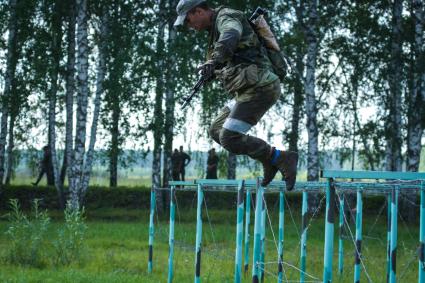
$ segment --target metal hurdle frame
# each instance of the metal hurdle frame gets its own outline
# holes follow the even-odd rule
[[[388,202],[392,208],[387,210],[390,217],[388,224],[388,231],[387,235],[388,239],[387,264],[387,281],[391,283],[396,283],[396,261],[397,237],[398,194],[401,189],[409,189],[416,188],[420,190],[420,235],[419,240],[420,244],[419,259],[419,274],[418,282],[421,283],[425,282],[425,263],[424,259],[425,235],[425,173],[409,172],[368,171],[343,171],[325,170],[321,172],[321,178],[328,178],[328,185],[326,189],[326,213],[325,236],[324,265],[323,282],[332,282],[332,262],[334,233],[333,229],[334,223],[334,214],[335,194],[335,188],[338,184],[333,180],[338,179],[365,180],[385,180],[408,181],[418,181],[418,185],[398,183],[391,184],[387,183],[352,183],[352,187],[357,190],[356,232],[356,244],[354,282],[359,282],[360,278],[361,249],[362,233],[362,190],[368,186],[375,188],[377,187],[391,191],[391,196],[388,197]],[[341,268],[342,263],[338,264]],[[340,245],[340,254],[342,249]],[[340,213],[345,213],[341,210]],[[340,241],[341,246],[343,241]]]
[[[425,173],[373,171],[336,171],[326,170],[321,172],[321,177],[326,178],[328,182],[298,182],[295,187],[295,191],[302,191],[302,225],[300,259],[300,282],[305,282],[307,233],[307,223],[306,216],[308,191],[315,189],[324,190],[326,195],[325,239],[324,252],[323,282],[332,282],[332,267],[334,232],[336,190],[355,189],[357,194],[355,255],[354,276],[354,282],[359,282],[361,267],[362,216],[362,193],[365,188],[377,188],[391,191],[388,200],[391,206],[388,210],[390,218],[387,236],[388,240],[387,273],[388,282],[392,283],[396,282],[397,217],[398,203],[398,191],[408,188],[401,183],[382,183],[336,182],[335,179],[370,180],[395,180],[406,181],[419,180],[419,185],[408,184],[409,188],[415,187],[420,190],[420,214],[419,283],[425,282]],[[249,242],[250,206],[252,191],[255,190],[256,198],[253,241],[252,276],[252,282],[259,282],[264,280],[264,265],[265,249],[264,244],[266,224],[266,214],[264,210],[264,192],[279,192],[279,198],[278,267],[277,265],[278,282],[282,282],[283,278],[284,226],[284,200],[285,183],[281,181],[272,182],[267,189],[260,186],[260,177],[255,180],[216,180],[206,179],[191,181],[170,181],[170,204],[168,282],[172,283],[174,274],[173,270],[175,209],[174,195],[177,190],[192,191],[197,191],[198,202],[197,207],[195,270],[194,283],[201,283],[202,215],[203,192],[205,187],[232,187],[231,191],[237,193],[236,240],[234,282],[239,283],[242,279],[242,257],[244,261],[244,269],[247,273],[249,258]],[[155,192],[152,190],[149,235],[149,250],[148,273],[152,272],[153,265],[152,260],[153,256],[154,228]],[[339,261],[338,268],[339,273],[343,273],[343,258],[344,252],[341,231],[344,224],[344,197],[342,196],[340,203],[339,225],[340,229],[338,257]],[[245,252],[243,257],[242,248],[244,244]],[[245,230],[243,225],[245,213]],[[246,210],[244,199],[246,194]],[[185,186],[184,190],[177,187]]]

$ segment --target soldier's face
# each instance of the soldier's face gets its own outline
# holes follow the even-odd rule
[[[196,30],[199,31],[207,29],[209,26],[209,17],[205,10],[198,8],[197,8],[192,12],[188,12],[186,17],[185,22],[188,27]]]

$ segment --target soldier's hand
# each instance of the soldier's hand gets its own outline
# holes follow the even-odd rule
[[[201,76],[204,77],[205,80],[208,81],[212,80],[214,78],[215,62],[212,60],[208,60],[208,61],[201,65],[197,68]]]

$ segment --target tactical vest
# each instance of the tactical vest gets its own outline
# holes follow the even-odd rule
[[[228,66],[232,66],[243,63],[248,64],[255,64],[260,67],[272,70],[272,65],[269,59],[266,51],[259,40],[257,35],[248,21],[244,13],[240,11],[224,7],[220,7],[215,10],[215,14],[213,20],[213,27],[210,35],[207,56],[208,60],[211,56],[212,52],[214,48],[214,44],[218,39],[220,35],[216,25],[217,17],[222,16],[228,16],[236,19],[243,25],[242,34],[237,47],[234,51],[233,58],[227,64]]]

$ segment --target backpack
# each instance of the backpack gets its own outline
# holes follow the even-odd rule
[[[268,57],[271,62],[274,73],[278,76],[281,81],[286,77],[287,72],[288,68],[288,64],[284,54],[279,45],[276,38],[267,22],[264,17],[266,11],[259,7],[258,7],[253,14],[249,19],[249,22],[254,30],[263,46],[266,50]]]

